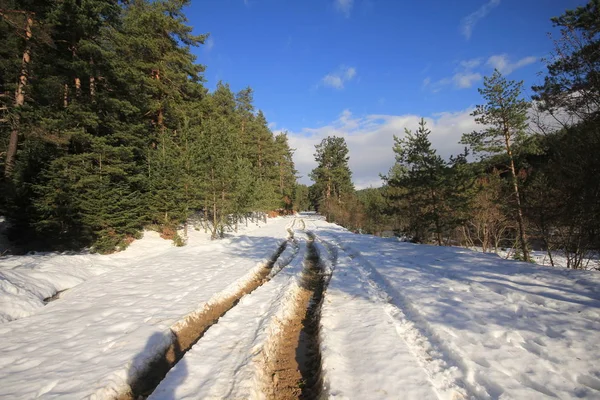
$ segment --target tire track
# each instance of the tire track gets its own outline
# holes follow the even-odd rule
[[[458,399],[497,399],[498,389],[494,382],[479,379],[460,354],[436,334],[430,325],[408,299],[404,296],[357,251],[341,244],[340,238],[335,235],[331,235],[333,239],[331,243],[355,261],[360,275],[368,283],[370,295],[381,300],[386,313],[395,326],[397,334],[406,344],[420,365],[426,372],[441,398]]]
[[[318,251],[314,243],[315,239],[313,233],[307,232],[309,238],[307,255],[304,260],[304,266],[301,274],[295,286],[291,288],[286,302],[281,306],[280,311],[270,327],[270,333],[265,343],[258,386],[267,399],[311,399],[318,398],[322,393],[321,362],[319,340],[320,310],[323,297],[328,281],[327,271],[323,268]]]
[[[296,245],[290,236],[287,241],[283,241],[267,262],[254,268],[244,277],[239,280],[240,284],[232,291],[227,291],[216,294],[206,303],[202,309],[193,312],[171,327],[172,343],[148,365],[146,369],[140,372],[133,382],[129,382],[130,387],[128,391],[117,396],[117,400],[137,400],[147,398],[171,369],[180,361],[188,350],[201,339],[208,329],[230,310],[237,305],[242,298],[267,282],[275,275],[269,275],[274,269],[278,272],[293,259],[295,252],[286,258],[281,257],[287,248]]]

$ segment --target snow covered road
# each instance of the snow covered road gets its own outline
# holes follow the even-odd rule
[[[299,238],[296,249],[296,254],[290,254],[289,258],[294,257],[290,265],[281,270],[274,278],[241,300],[239,304],[219,320],[170,372],[152,394],[150,400],[187,399],[221,399],[230,398],[239,399],[259,397],[257,378],[261,365],[258,355],[262,352],[269,333],[268,327],[279,310],[279,306],[284,302],[301,271],[306,249],[306,239]]]
[[[140,240],[131,250],[115,256],[121,261],[96,259],[99,270],[106,271],[64,293],[64,297],[46,306],[30,310],[34,315],[0,325],[0,398],[113,398],[126,392],[130,383],[135,383],[154,356],[163,354],[174,338],[214,305],[230,302],[210,319],[210,328],[170,371],[150,396],[152,399],[297,398],[301,388],[305,393],[320,393],[330,399],[418,399],[426,400],[580,398],[600,399],[600,273],[537,266],[459,248],[416,245],[354,233],[311,216],[273,220],[268,225],[223,241],[190,245],[182,248],[165,247],[165,241]],[[300,359],[313,351],[306,348],[307,327],[298,327],[316,320],[316,353],[308,363]],[[267,273],[263,265],[293,231],[297,240],[289,243]],[[288,374],[290,366],[309,369],[320,388],[306,392],[306,372]],[[322,287],[308,290],[306,278],[317,267]],[[61,273],[55,258],[42,258],[50,273]],[[35,271],[36,260],[27,258],[38,281],[45,277]]]
[[[135,380],[151,359],[165,349],[174,340],[170,328],[187,315],[233,291],[253,277],[257,270],[277,249],[287,235],[286,227],[291,220],[279,218],[260,228],[231,239],[176,248],[161,249],[157,255],[127,264],[118,269],[93,278],[66,292],[60,300],[51,303],[32,316],[0,325],[0,397],[13,399],[52,398],[110,398],[127,390],[128,383]]]

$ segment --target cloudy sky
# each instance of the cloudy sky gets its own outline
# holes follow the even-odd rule
[[[482,101],[476,89],[495,67],[512,79],[525,80],[526,96],[531,94],[529,87],[542,81],[543,59],[553,48],[547,34],[552,31],[550,18],[583,4],[584,0],[296,0],[194,0],[186,13],[196,33],[211,33],[205,46],[194,50],[199,62],[206,65],[207,86],[212,89],[220,79],[229,83],[235,92],[249,85],[255,90],[255,103],[265,114],[273,131],[287,131],[292,147],[296,149],[294,159],[303,183],[311,184],[307,175],[314,166],[314,145],[330,134],[345,137],[350,150],[350,165],[357,188],[380,185],[379,174],[387,172],[394,162],[393,135],[402,135],[405,128],[414,129],[422,116],[428,121],[432,142],[440,154],[446,157],[462,150],[458,142],[462,133],[472,131],[476,127],[470,113],[474,106]]]

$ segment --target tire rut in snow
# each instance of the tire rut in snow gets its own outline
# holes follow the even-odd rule
[[[321,368],[321,360],[319,344],[319,334],[320,312],[323,294],[328,280],[323,271],[318,252],[314,245],[314,237],[309,231],[308,251],[304,263],[300,284],[294,297],[294,301],[287,319],[283,322],[279,333],[275,338],[275,342],[268,345],[270,349],[265,368],[265,376],[271,381],[264,384],[264,391],[268,399],[313,399],[318,398],[322,391]]]
[[[338,247],[357,263],[358,271],[365,281],[369,283],[375,297],[381,298],[382,302],[386,303],[391,307],[386,307],[386,312],[395,325],[398,336],[405,342],[422,367],[431,378],[432,383],[438,393],[442,394],[442,398],[449,398],[458,400],[467,399],[491,399],[499,396],[496,384],[488,381],[482,381],[475,376],[461,355],[437,335],[435,331],[412,303],[396,288],[359,252],[341,245],[341,240],[335,236],[334,244]]]
[[[163,354],[157,355],[156,359],[150,363],[147,369],[140,374],[134,382],[130,382],[130,390],[126,393],[117,396],[117,400],[136,400],[148,398],[166,375],[181,359],[189,349],[201,339],[208,329],[230,310],[237,305],[242,298],[270,280],[269,274],[277,260],[287,247],[289,241],[284,241],[266,264],[263,265],[253,278],[233,294],[223,298],[216,302],[208,302],[200,312],[195,312],[184,319],[185,323],[179,325],[180,329],[172,328],[173,341]]]

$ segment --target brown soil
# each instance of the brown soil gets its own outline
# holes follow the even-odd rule
[[[316,399],[320,393],[321,385],[321,362],[318,344],[318,332],[320,305],[324,281],[318,262],[318,255],[309,243],[309,253],[305,262],[301,286],[296,294],[294,308],[292,314],[282,325],[265,367],[266,376],[271,378],[270,385],[264,385],[264,391],[267,398],[274,400],[305,399]]]
[[[302,393],[302,377],[299,364],[296,358],[296,354],[301,332],[303,327],[302,322],[304,318],[309,301],[312,296],[312,292],[308,289],[300,288],[297,298],[297,304],[291,317],[283,324],[275,347],[275,351],[266,368],[267,376],[271,376],[271,385],[265,387],[266,398],[274,400],[298,399]]]
[[[282,244],[276,253],[268,263],[262,267],[252,280],[234,294],[213,303],[207,303],[202,311],[193,313],[174,326],[182,328],[172,328],[174,339],[173,343],[149,365],[148,369],[141,374],[135,382],[130,382],[130,390],[117,396],[116,400],[135,400],[144,399],[150,395],[170,370],[197,341],[201,339],[208,329],[239,302],[242,297],[250,293],[266,282],[274,263],[286,247],[287,243]]]
[[[166,240],[173,240],[175,237],[177,232],[176,231],[174,228],[166,226],[163,226],[160,235],[160,237]]]

